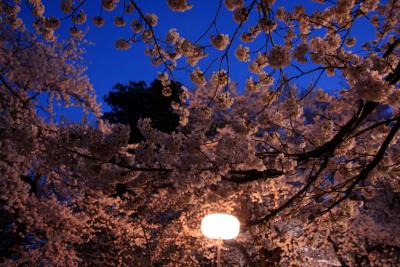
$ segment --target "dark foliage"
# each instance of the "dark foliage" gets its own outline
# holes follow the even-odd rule
[[[4,261],[6,259],[15,256],[17,252],[16,248],[23,243],[24,239],[21,235],[17,235],[18,231],[25,232],[24,226],[15,224],[16,220],[16,215],[5,210],[0,203],[0,210],[1,214],[0,219],[0,266]],[[17,227],[17,231],[15,231],[14,227]]]
[[[110,93],[104,97],[104,101],[113,109],[109,112],[105,112],[104,118],[112,123],[122,123],[130,126],[130,143],[136,143],[142,141],[144,138],[137,127],[138,120],[142,118],[151,118],[153,127],[163,132],[170,133],[175,130],[179,123],[179,116],[172,111],[171,104],[172,101],[181,104],[179,96],[182,93],[181,84],[177,82],[171,82],[172,95],[167,97],[162,94],[163,87],[160,80],[154,80],[148,88],[144,81],[136,82],[131,81],[127,84],[123,84],[119,83],[115,85]]]

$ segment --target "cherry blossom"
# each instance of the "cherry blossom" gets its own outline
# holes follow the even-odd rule
[[[101,12],[92,17],[82,1],[58,1],[63,18],[51,13],[42,0],[0,2],[0,202],[2,234],[0,264],[7,266],[206,266],[213,264],[215,257],[214,243],[200,234],[200,221],[206,214],[220,212],[234,214],[241,222],[241,232],[237,239],[223,242],[223,265],[231,266],[399,266],[400,242],[399,192],[400,188],[400,100],[399,1],[317,1],[292,8],[274,0],[220,0],[208,27],[193,40],[184,34],[177,24],[163,32],[163,16],[158,17],[158,7],[143,10],[142,1],[98,0],[99,7],[108,12],[117,27],[129,24],[132,30],[114,42],[117,50],[138,49],[137,42],[143,42],[145,54],[157,69],[164,97],[172,96],[171,84],[178,70],[188,74],[190,82],[181,88],[180,103],[172,102],[169,107],[179,118],[179,126],[169,134],[153,128],[151,118],[140,118],[137,126],[144,138],[140,143],[129,144],[129,126],[102,121],[102,112],[86,72],[86,63],[82,56],[85,25],[91,20],[94,25],[101,26],[107,23]],[[82,123],[70,123],[57,119],[57,110],[54,105],[82,111]],[[196,8],[196,1],[166,0],[171,11],[190,12]],[[236,80],[233,59],[248,66],[247,80]],[[218,22],[222,12],[228,12],[232,28],[224,29]],[[370,28],[372,35],[358,36],[358,22]],[[71,38],[63,40],[56,34],[63,28],[70,31]],[[21,17],[22,9],[32,16],[28,19]]]

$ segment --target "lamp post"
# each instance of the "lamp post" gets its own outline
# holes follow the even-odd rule
[[[232,239],[236,237],[239,233],[240,229],[240,224],[239,220],[235,217],[228,214],[217,213],[215,214],[209,214],[205,216],[202,220],[201,225],[201,230],[204,235],[209,238],[213,239],[217,239],[217,267],[220,267],[220,251],[222,243],[222,240]]]

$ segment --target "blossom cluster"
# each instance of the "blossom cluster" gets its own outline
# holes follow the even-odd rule
[[[155,14],[141,8],[140,1],[100,0],[101,10],[116,12],[112,22],[117,27],[130,27],[129,36],[115,40],[116,49],[132,49],[135,42],[143,42],[152,64],[160,67],[158,76],[164,97],[171,97],[173,73],[176,68],[189,73],[192,88],[181,87],[180,103],[171,102],[168,108],[179,117],[179,124],[174,131],[167,133],[154,128],[151,119],[141,118],[137,125],[144,140],[129,145],[129,126],[104,122],[81,57],[80,41],[84,36],[82,29],[87,20],[100,27],[107,22],[101,12],[90,18],[81,1],[60,0],[60,9],[65,15],[64,20],[46,12],[42,0],[24,1],[32,15],[34,34],[30,34],[20,15],[23,5],[18,1],[0,1],[0,210],[4,216],[0,222],[3,232],[10,240],[9,253],[0,263],[5,265],[104,266],[199,266],[212,264],[214,244],[202,236],[198,225],[207,213],[224,212],[236,215],[245,226],[223,258],[225,265],[262,266],[266,264],[277,266],[366,265],[399,266],[397,250],[400,245],[398,201],[400,167],[399,74],[398,1],[315,1],[318,8],[299,6],[289,9],[273,0],[221,0],[231,14],[235,31],[229,35],[221,33],[219,17],[211,18],[210,28],[196,40],[189,39],[176,28],[169,29],[161,36],[157,25],[165,23]],[[89,124],[84,115],[80,124],[58,121],[53,104],[65,107],[78,106],[96,120]],[[371,24],[376,36],[363,45],[353,29],[360,18]],[[231,55],[248,64],[249,74],[246,81],[235,81]],[[70,32],[75,39],[60,43],[55,33],[67,21],[73,23]],[[171,11],[191,11],[192,4],[185,0],[166,0]],[[339,83],[328,83],[330,88],[321,88],[321,78],[330,81],[335,78],[344,80]],[[198,64],[202,60],[207,61],[207,49],[211,49],[209,64]]]

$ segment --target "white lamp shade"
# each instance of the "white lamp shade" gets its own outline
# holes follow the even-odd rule
[[[239,234],[240,228],[240,224],[239,220],[235,217],[231,215],[227,214],[210,214],[205,216],[202,220],[201,225],[201,230],[204,235],[209,238],[216,239],[231,239],[235,238]]]

